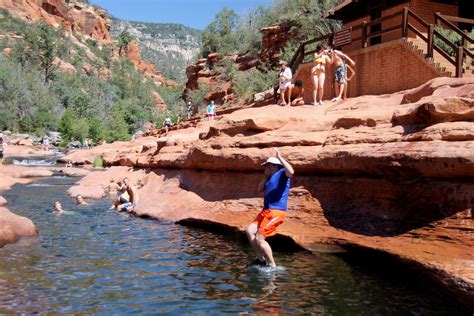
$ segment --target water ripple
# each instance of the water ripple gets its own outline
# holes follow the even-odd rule
[[[284,267],[276,271],[246,268],[252,255],[249,246],[231,237],[222,236],[201,230],[178,226],[171,223],[138,219],[127,214],[108,211],[108,201],[96,202],[79,209],[65,193],[71,179],[47,179],[35,185],[17,186],[6,194],[13,211],[31,218],[37,225],[41,233],[39,239],[30,239],[0,248],[0,313],[121,314],[141,313],[177,315],[192,314],[218,315],[225,314],[440,314],[455,314],[460,312],[447,302],[439,303],[441,299],[409,288],[402,281],[378,276],[349,265],[342,259],[331,255],[314,255],[306,253],[287,254],[275,253],[277,262]],[[57,216],[51,210],[52,203],[59,198],[70,214]]]

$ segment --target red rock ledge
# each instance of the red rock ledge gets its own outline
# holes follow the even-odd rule
[[[176,221],[190,220],[223,225],[242,231],[260,210],[262,199],[256,196],[256,186],[262,175],[261,162],[272,153],[271,147],[279,147],[282,153],[294,166],[296,171],[290,196],[288,219],[281,227],[280,234],[292,238],[298,245],[317,252],[325,245],[366,248],[389,254],[418,268],[454,298],[470,309],[474,309],[474,229],[472,219],[472,208],[474,201],[474,79],[437,78],[418,88],[389,95],[360,97],[347,100],[328,112],[329,100],[324,106],[291,108],[274,106],[245,109],[223,116],[212,122],[201,122],[195,126],[170,132],[156,137],[143,137],[131,142],[118,142],[87,150],[79,150],[63,158],[77,164],[89,164],[98,155],[103,157],[106,165],[115,166],[98,174],[92,173],[81,180],[70,194],[89,190],[91,195],[104,196],[111,179],[116,180],[128,174],[140,188],[137,215]]]

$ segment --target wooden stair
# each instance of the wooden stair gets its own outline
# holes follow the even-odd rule
[[[421,55],[425,58],[426,62],[436,68],[442,76],[455,77],[456,70],[454,65],[448,61],[445,57],[434,50],[433,53],[433,57],[429,58],[425,57],[427,53],[427,46],[426,42],[422,39],[419,36],[407,38],[407,43],[410,48],[415,52]],[[474,77],[474,61],[466,58],[463,65],[463,77]],[[473,45],[470,45],[469,50],[470,48],[471,53],[474,49]]]

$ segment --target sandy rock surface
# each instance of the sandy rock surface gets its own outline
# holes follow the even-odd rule
[[[10,212],[9,210],[4,207],[0,207],[0,247],[1,247],[8,243],[16,242],[19,238],[24,237],[32,237],[37,236],[38,232],[35,226],[32,221],[25,217],[19,216]]]

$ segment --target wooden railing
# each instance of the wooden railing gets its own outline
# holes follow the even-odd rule
[[[455,77],[462,77],[463,71],[463,65],[467,56],[471,61],[474,57],[468,45],[473,44],[473,39],[459,29],[456,25],[451,22],[454,17],[446,16],[436,13],[435,18],[436,24],[443,24],[451,32],[455,32],[461,36],[462,40],[462,45],[458,46],[435,29],[435,25],[426,22],[407,7],[404,7],[401,11],[373,20],[369,22],[365,21],[351,28],[350,42],[343,44],[341,48],[348,45],[352,45],[360,41],[360,48],[366,48],[371,38],[380,36],[395,32],[400,32],[400,38],[407,38],[410,30],[426,43],[427,47],[426,58],[432,58],[434,50],[456,67]],[[316,50],[308,48],[315,44],[325,44],[329,46],[334,46],[335,37],[337,33],[335,32],[320,36],[311,40],[301,43],[289,64],[294,73],[300,64],[307,62],[306,57],[314,54]],[[376,31],[371,31],[371,26],[380,24],[389,20],[395,20],[395,25]],[[455,52],[453,57],[436,44],[435,38],[440,40]],[[474,26],[474,20],[462,19],[462,23],[472,23]],[[357,37],[351,37],[360,30],[361,35]],[[459,17],[456,21],[460,21]]]

